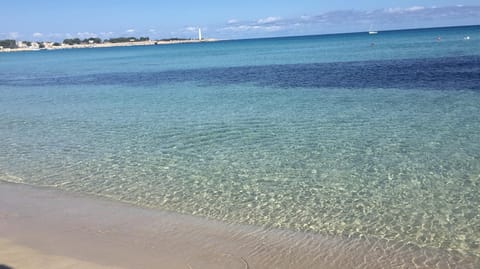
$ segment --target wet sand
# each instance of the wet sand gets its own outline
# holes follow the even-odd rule
[[[137,207],[119,202],[46,188],[0,182],[0,264],[14,268],[163,268],[182,269],[213,268],[324,268],[328,269],[367,268],[480,268],[479,258],[441,250],[420,248],[408,243],[392,242],[368,238],[355,238],[320,235],[240,225],[232,225],[196,217]]]
[[[67,257],[48,255],[39,252],[33,249],[17,245],[9,241],[0,239],[0,269],[34,268],[38,268],[61,269],[65,268],[76,269],[83,269],[87,268],[94,269],[114,269],[120,267],[103,266],[89,262],[79,260]]]

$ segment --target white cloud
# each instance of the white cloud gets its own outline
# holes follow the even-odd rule
[[[274,32],[278,31],[286,29],[284,28],[286,27],[275,25],[270,25],[266,26],[258,25],[239,25],[235,26],[230,26],[220,29],[220,31],[233,32]]]
[[[263,30],[270,32],[274,32],[283,30],[285,27],[274,25],[272,26],[263,27]]]
[[[425,10],[426,8],[422,6],[411,6],[413,7],[403,8],[389,8],[384,10],[386,11],[384,12],[393,14],[397,13],[401,14],[402,13],[411,12],[415,12]]]
[[[35,34],[34,32],[32,36],[35,38],[39,38],[43,37],[43,34],[38,32],[35,32]]]
[[[383,11],[386,13],[401,13],[403,10],[404,9],[398,8],[388,8]]]
[[[190,26],[189,27],[185,27],[185,28],[184,30],[188,32],[194,32],[198,31],[198,27]]]
[[[57,40],[65,37],[65,34],[57,33],[50,33],[46,35],[47,37],[47,38],[51,39],[55,39]]]
[[[84,38],[82,39],[89,38],[94,37],[94,38],[98,36],[96,33],[86,32],[78,32],[77,35],[79,38]]]
[[[426,8],[422,6],[414,6],[412,7],[404,9],[407,11],[413,12],[423,10]]]
[[[280,17],[276,17],[270,16],[272,17],[263,18],[258,20],[257,23],[260,24],[264,24],[273,23],[278,21],[282,19]]]
[[[273,32],[280,31],[285,29],[289,26],[279,17],[275,17],[271,16],[270,17],[262,18],[254,21],[247,22],[240,24],[239,20],[233,19],[227,21],[227,26],[218,30],[220,32],[238,32],[236,33],[243,32],[248,33],[248,32],[252,33]]]
[[[133,29],[130,29],[126,30],[126,33],[133,33],[137,30]]]
[[[220,30],[228,31],[239,32],[254,30],[256,30],[260,28],[260,26],[250,25],[237,25],[239,26],[235,26],[225,27]]]
[[[102,32],[101,31],[100,36],[105,37],[112,37],[114,34],[114,32],[110,32],[112,31],[108,32]]]
[[[189,37],[193,38],[197,37],[199,27],[197,26],[187,26],[176,30],[169,33],[171,37]],[[207,28],[201,28],[204,33],[206,29]]]
[[[6,34],[6,38],[9,39],[16,39],[20,37],[21,35],[17,32],[10,32]]]

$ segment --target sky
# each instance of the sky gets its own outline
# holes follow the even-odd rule
[[[155,39],[176,37],[185,38],[196,38],[199,26],[206,38],[231,39],[354,32],[373,30],[385,30],[480,24],[480,0],[388,0],[378,1],[368,0],[332,1],[310,0],[244,0],[238,1],[216,0],[186,0],[166,1],[144,0],[82,0],[78,1],[56,0],[33,0],[11,1],[3,0],[0,10],[0,39],[10,39],[36,41],[61,41],[66,38],[77,38],[99,37],[103,39],[114,37],[133,36],[137,37],[146,36]]]

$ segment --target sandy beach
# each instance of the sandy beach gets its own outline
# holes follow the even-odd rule
[[[69,268],[73,269],[78,268],[105,269],[110,269],[119,268],[121,267],[104,266],[67,257],[44,254],[30,248],[17,245],[7,240],[0,239],[0,258],[1,256],[0,268],[4,269],[23,268],[47,268],[54,269]]]
[[[473,268],[479,261],[474,258],[467,258],[431,249],[423,249],[407,244],[369,239],[334,237],[238,225],[232,225],[195,217],[135,207],[127,204],[45,188],[41,188],[9,183],[0,183],[0,264],[13,268],[177,268],[359,268],[393,268],[397,265],[402,265],[406,268],[447,268],[454,263],[457,268]]]

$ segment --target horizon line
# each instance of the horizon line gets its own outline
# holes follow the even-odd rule
[[[235,38],[228,39],[206,38],[206,39],[218,41],[237,41],[246,40],[265,39],[288,38],[298,37],[323,36],[337,35],[350,34],[354,34],[367,33],[370,31],[367,30],[363,31],[342,32],[324,33],[315,34],[295,35],[296,34],[288,35],[271,36],[259,37]],[[379,33],[415,30],[437,29],[446,28],[451,28],[474,27],[480,27],[480,24],[469,24],[465,25],[451,25],[428,27],[422,27],[416,28],[412,27],[391,29],[375,29]],[[7,38],[0,40],[13,40],[17,42],[25,42],[48,43],[61,43],[68,39],[75,39],[86,40],[100,38],[92,36],[93,37],[83,38],[83,39],[78,37],[72,38],[65,38],[60,42],[51,40],[47,41],[33,41],[17,39]],[[168,38],[148,39],[151,41],[162,41],[175,39],[190,40],[198,40],[194,38],[166,37]],[[103,41],[102,42],[117,38],[139,38],[136,36],[125,36],[120,36],[111,38],[99,39]],[[148,38],[148,36],[142,36]]]

